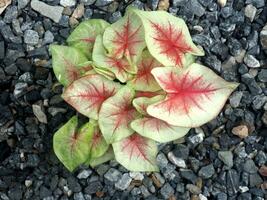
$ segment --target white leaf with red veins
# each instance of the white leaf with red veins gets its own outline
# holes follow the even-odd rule
[[[118,162],[126,168],[131,171],[158,171],[158,168],[156,163],[157,147],[156,143],[152,140],[141,136],[136,133],[132,135],[117,142],[112,144],[114,151],[115,157]]]
[[[172,141],[180,138],[184,136],[189,130],[189,128],[187,128],[176,126],[171,125],[164,121],[160,119],[152,117],[146,111],[148,106],[152,104],[156,103],[164,99],[166,97],[162,95],[160,95],[150,98],[144,97],[140,97],[133,100],[133,104],[135,108],[145,117],[137,119],[131,122],[131,126],[133,130],[134,130],[139,134],[145,137],[150,138],[158,142],[162,142],[163,143]]]
[[[62,95],[63,99],[76,109],[80,113],[90,118],[97,120],[99,111],[101,106],[104,101],[115,94],[121,86],[119,84],[109,80],[100,75],[94,74],[92,75],[87,75],[75,81],[68,87],[66,89]]]
[[[98,69],[103,69],[112,72],[116,77],[119,81],[123,82],[123,83],[127,81],[131,76],[128,72],[132,73],[136,73],[137,70],[136,67],[132,67],[125,58],[120,58],[112,57],[107,55],[102,42],[102,38],[100,34],[96,39],[94,46],[92,57],[94,63]]]
[[[144,38],[144,30],[140,19],[135,13],[131,12],[126,12],[125,16],[105,29],[103,36],[103,43],[105,47],[108,51],[108,54],[112,57],[119,58],[126,57],[130,64],[134,66],[140,57],[142,52],[146,45]]]
[[[217,116],[232,92],[239,85],[236,83],[231,83],[224,80],[208,68],[198,64],[193,64],[188,67],[189,68],[181,69],[170,67],[152,69],[152,73],[159,84],[167,93],[167,95],[165,99],[157,103],[148,106],[147,111],[149,115],[163,120],[172,125],[186,127],[197,127],[203,125]]]
[[[134,132],[130,127],[130,123],[138,114],[135,109],[132,105],[132,100],[134,97],[135,93],[133,89],[126,85],[121,88],[116,94],[105,101],[102,105],[99,114],[99,126],[102,133],[105,139],[109,144],[120,140],[130,135]]]
[[[150,53],[146,50],[144,51],[143,51],[141,59],[138,61],[137,66],[138,71],[133,80],[131,81],[130,82],[136,90],[141,91],[149,91],[153,92],[157,91],[161,89],[151,73],[151,71],[153,68],[162,66],[156,59],[152,57]]]
[[[145,38],[148,50],[157,60],[165,66],[174,66],[183,67],[186,62],[185,54],[191,54],[200,56],[205,55],[203,51],[196,47],[192,41],[189,31],[185,23],[182,19],[176,17],[164,11],[144,11],[133,9],[131,10],[138,15],[142,21],[145,31]]]

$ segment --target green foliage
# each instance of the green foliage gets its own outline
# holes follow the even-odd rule
[[[125,167],[132,171],[158,171],[156,160],[157,150],[157,142],[169,142],[185,136],[191,128],[201,126],[217,116],[231,93],[239,85],[235,83],[229,83],[218,76],[208,68],[195,63],[195,56],[204,56],[204,51],[193,43],[188,29],[184,21],[163,11],[142,11],[132,8],[128,8],[125,16],[113,24],[108,23],[99,19],[88,20],[81,23],[72,33],[67,40],[68,46],[51,45],[50,50],[52,55],[53,67],[56,77],[65,87],[62,98],[80,113],[89,118],[89,122],[78,128],[78,117],[73,117],[54,134],[54,150],[60,161],[71,171],[81,164],[89,165],[93,167],[114,158]]]

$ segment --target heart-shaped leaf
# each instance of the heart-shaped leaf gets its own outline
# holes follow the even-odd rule
[[[99,126],[102,133],[105,139],[109,144],[122,139],[130,135],[134,132],[130,127],[130,122],[136,117],[137,113],[133,106],[131,104],[135,94],[134,90],[130,87],[126,85],[121,88],[116,94],[105,101],[102,105],[99,114]]]
[[[157,91],[161,89],[157,82],[155,80],[152,74],[151,75],[151,70],[156,67],[160,67],[161,65],[156,59],[152,57],[150,53],[147,51],[143,51],[141,59],[138,61],[137,66],[138,70],[137,73],[132,81],[130,82],[136,90],[141,91],[149,91],[153,92]]]
[[[90,144],[91,148],[90,155],[91,159],[97,158],[102,156],[108,149],[109,145],[106,142],[100,130],[96,121],[92,122],[92,120],[90,120],[93,125],[92,125],[94,128],[92,139]]]
[[[87,57],[78,50],[72,47],[63,46],[55,45],[51,45],[50,47],[50,51],[52,55],[52,63],[54,72],[59,82],[65,86],[67,86],[75,80],[82,76],[87,70],[87,69],[82,66],[78,65],[87,61]]]
[[[125,16],[110,26],[106,28],[106,29],[103,35],[103,43],[108,52],[111,57],[120,58],[125,56],[131,65],[135,64],[141,55],[142,51],[145,47],[144,34],[144,30],[141,22],[139,18],[135,13],[131,12],[126,12]]]
[[[84,115],[90,118],[97,120],[99,111],[101,106],[104,101],[115,94],[120,87],[120,84],[114,82],[107,79],[102,76],[95,74],[91,75],[87,75],[75,81],[66,89],[62,95],[63,99],[75,108],[79,112]]]
[[[94,167],[98,165],[102,164],[110,160],[114,159],[114,153],[112,148],[111,147],[100,157],[98,157],[90,160],[90,162],[86,163],[92,167]]]
[[[144,117],[134,120],[131,124],[132,129],[134,130],[141,135],[145,137],[150,138],[158,142],[169,142],[175,140],[184,136],[189,130],[189,128],[185,128],[171,125],[164,121],[160,119],[149,116],[146,110],[149,105],[156,103],[164,99],[166,97],[162,95],[159,95],[151,98],[144,97],[140,97],[133,100],[133,104],[135,107]]]
[[[95,40],[96,36],[103,33],[106,27],[110,24],[101,19],[90,19],[79,24],[67,39],[67,42],[69,45],[81,50],[89,59],[91,58],[91,54]]]
[[[154,141],[136,134],[132,134],[132,135],[117,142],[112,144],[113,147],[116,160],[126,168],[131,171],[158,171],[158,168],[156,162],[157,146],[155,142]]]
[[[81,164],[85,162],[88,158],[90,154],[90,141],[92,137],[93,130],[93,126],[89,123],[87,123],[80,128],[79,130],[78,127],[78,120],[76,116],[74,116],[63,126],[55,133],[53,140],[53,145],[55,153],[58,158],[64,165],[68,170],[72,171]]]
[[[122,58],[110,57],[107,55],[102,42],[102,37],[99,35],[96,39],[93,51],[92,58],[94,62],[94,63],[99,69],[103,69],[111,71],[116,77],[119,81],[123,82],[123,83],[127,81],[131,76],[128,72],[132,73],[136,73],[137,70],[136,67],[132,67],[125,58]]]
[[[165,66],[177,66],[182,67],[186,61],[185,56],[187,54],[191,54],[200,56],[204,55],[203,51],[196,47],[193,43],[189,32],[187,27],[185,23],[182,19],[176,17],[164,11],[143,11],[134,9],[130,9],[139,16],[142,21],[145,31],[145,38],[148,49],[152,55],[154,57],[161,63]]]
[[[161,87],[168,93],[165,99],[157,103],[148,106],[147,111],[151,116],[161,119],[172,125],[186,127],[197,127],[202,125],[216,117],[224,105],[227,99],[232,92],[238,85],[237,83],[231,83],[227,82],[218,76],[211,70],[208,68],[198,64],[193,64],[188,67],[189,68],[181,69],[170,67],[152,69],[152,73]]]

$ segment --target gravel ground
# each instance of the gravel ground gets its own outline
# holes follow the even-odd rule
[[[265,0],[229,0],[223,9],[214,0],[172,0],[169,5],[167,0],[132,1],[92,0],[43,0],[44,4],[37,0],[14,0],[0,17],[0,163],[0,200],[39,199],[49,200],[60,199],[88,200],[93,199],[182,199],[203,200],[209,199],[224,200],[262,200],[267,199],[267,166],[267,87],[267,26],[263,28],[267,21],[267,4]],[[140,8],[157,9],[166,9],[170,12],[185,19],[192,33],[194,42],[202,46],[207,55],[199,60],[227,80],[241,82],[238,90],[232,94],[224,109],[216,119],[200,128],[191,130],[187,137],[179,141],[160,146],[160,152],[157,158],[160,168],[160,173],[131,173],[114,161],[101,165],[95,169],[80,167],[75,173],[69,173],[56,158],[51,147],[53,133],[75,113],[60,97],[63,88],[57,83],[51,68],[51,58],[47,50],[50,43],[63,44],[72,28],[80,21],[90,18],[103,18],[112,23],[121,17],[128,3]]]

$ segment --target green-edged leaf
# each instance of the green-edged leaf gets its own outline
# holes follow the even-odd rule
[[[134,120],[131,124],[132,129],[136,131],[139,134],[145,137],[150,138],[158,142],[159,142],[163,143],[172,141],[180,138],[187,134],[190,129],[171,125],[164,121],[153,117],[146,117]]]
[[[125,58],[122,58],[110,57],[107,55],[102,42],[102,38],[99,34],[96,39],[93,51],[92,58],[94,62],[94,63],[98,68],[99,69],[104,69],[113,73],[119,81],[124,82],[126,82],[131,76],[128,72],[132,73],[136,73],[137,70],[136,67],[132,67]]]
[[[111,57],[119,58],[126,57],[131,64],[135,64],[141,55],[142,51],[145,47],[144,34],[144,30],[140,19],[135,13],[131,12],[126,12],[125,16],[110,26],[104,31],[103,38],[103,43],[108,52]]]
[[[109,145],[106,142],[96,122],[93,122],[94,130],[91,142],[90,144],[91,148],[90,155],[91,159],[97,158],[102,156],[108,149]]]
[[[67,86],[75,80],[82,76],[87,70],[87,69],[80,66],[78,65],[87,61],[87,57],[78,50],[72,47],[63,46],[57,45],[52,45],[51,44],[50,49],[52,56],[52,63],[54,72],[59,82],[65,86]]]
[[[62,95],[63,99],[75,108],[79,112],[84,115],[90,118],[97,120],[99,111],[101,106],[104,101],[115,94],[121,86],[119,84],[109,80],[98,74],[92,75],[87,75],[75,81],[68,87],[66,89]]]
[[[150,98],[148,97],[138,97],[133,100],[133,105],[140,114],[144,115],[148,115],[146,110],[149,105],[156,103],[164,99],[166,97],[163,95],[158,95]]]
[[[79,24],[79,26],[75,28],[75,29],[68,38],[67,41],[69,45],[81,50],[90,60],[91,56],[91,55],[96,36],[103,33],[106,27],[110,24],[101,19],[90,19]]]
[[[78,122],[78,120],[76,116],[74,116],[62,127],[55,133],[53,140],[53,144],[54,150],[56,155],[68,170],[72,171],[81,164],[85,162],[88,158],[90,153],[90,147],[89,143],[91,139],[93,130],[93,126],[90,125],[92,124],[87,123],[84,125],[79,129],[77,128]]]
[[[185,23],[182,19],[176,17],[164,11],[144,11],[132,9],[132,11],[138,15],[142,21],[145,31],[145,38],[148,49],[152,55],[154,57],[161,63],[165,66],[177,66],[182,67],[186,61],[185,56],[187,53],[200,56],[204,55],[203,51],[195,46],[192,41],[190,34],[187,27]]]
[[[138,61],[137,66],[138,70],[137,73],[132,81],[130,82],[136,90],[141,91],[149,91],[153,92],[157,91],[161,89],[155,80],[152,74],[151,75],[151,71],[153,68],[162,66],[156,59],[152,57],[150,53],[146,50],[147,51],[143,51],[141,59]]]
[[[128,136],[132,134],[133,130],[130,127],[130,122],[136,117],[137,113],[131,103],[133,98],[135,94],[134,90],[130,87],[126,85],[121,88],[116,94],[108,99],[103,103],[99,113],[99,126],[102,133],[107,143],[112,143]]]
[[[153,69],[152,73],[159,84],[167,93],[167,95],[165,99],[157,103],[148,106],[147,111],[151,116],[161,119],[172,125],[186,127],[197,127],[202,125],[216,117],[219,113],[231,93],[239,84],[227,82],[218,76],[211,70],[208,68],[198,64],[192,64],[188,68],[180,69],[171,67],[157,68]]]
[[[141,136],[135,133],[128,137],[123,139],[118,142],[112,144],[113,147],[116,160],[126,168],[131,171],[158,171],[158,168],[156,163],[157,147],[156,143],[154,141],[147,138]]]
[[[94,167],[98,165],[102,164],[115,158],[114,157],[113,149],[111,147],[107,150],[109,151],[104,152],[106,153],[100,157],[92,159],[88,164],[92,167]]]

